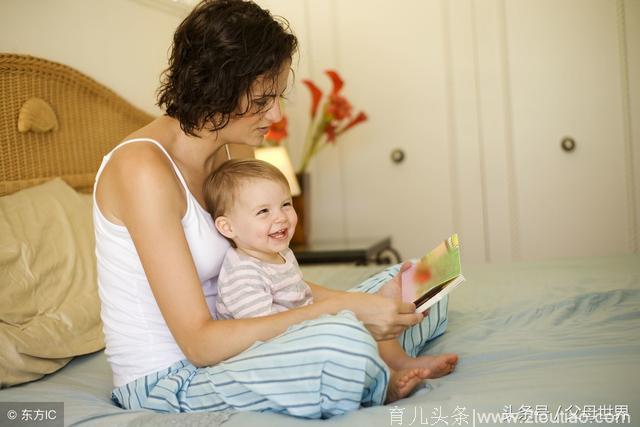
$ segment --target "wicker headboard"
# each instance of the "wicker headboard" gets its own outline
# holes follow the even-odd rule
[[[56,177],[61,177],[74,188],[86,192],[91,191],[95,174],[103,156],[108,151],[128,134],[150,122],[153,117],[132,105],[109,89],[70,67],[50,61],[29,56],[0,53],[0,195],[5,195]],[[31,130],[18,129],[18,120],[24,116],[25,103],[34,99],[39,103],[50,106],[57,125],[50,130],[44,131],[36,126]]]

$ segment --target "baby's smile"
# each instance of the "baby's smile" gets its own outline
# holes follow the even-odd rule
[[[284,239],[287,237],[287,228],[284,228],[280,230],[269,234],[269,237],[279,240]]]

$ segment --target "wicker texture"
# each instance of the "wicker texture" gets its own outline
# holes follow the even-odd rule
[[[87,192],[91,191],[97,169],[104,154],[130,133],[150,122],[153,117],[132,105],[109,89],[70,67],[35,57],[11,54],[0,54],[0,195],[5,195],[59,176],[77,190]],[[32,97],[41,98],[51,105],[58,118],[59,126],[54,130],[44,133],[29,132],[23,133],[18,132],[18,115],[23,104]]]

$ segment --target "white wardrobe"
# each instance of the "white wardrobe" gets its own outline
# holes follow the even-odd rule
[[[287,109],[291,125],[290,149],[295,161],[306,128],[309,97],[299,80],[307,77],[328,88],[323,69],[336,68],[347,81],[343,92],[357,108],[364,109],[371,118],[318,156],[309,170],[312,178],[312,239],[327,240],[389,234],[404,257],[418,256],[454,231],[460,234],[465,262],[495,262],[638,252],[640,220],[640,0],[631,0],[325,0],[264,0],[259,3],[288,18],[301,42],[301,56],[296,66],[296,83]],[[391,152],[398,149],[406,155],[401,164],[391,161]]]

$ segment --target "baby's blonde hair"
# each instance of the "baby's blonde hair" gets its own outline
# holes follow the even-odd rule
[[[207,210],[214,219],[229,212],[234,203],[240,188],[250,180],[264,179],[281,183],[289,191],[290,187],[286,178],[282,172],[274,166],[264,161],[255,159],[232,159],[226,161],[208,176],[204,184],[204,197]]]

